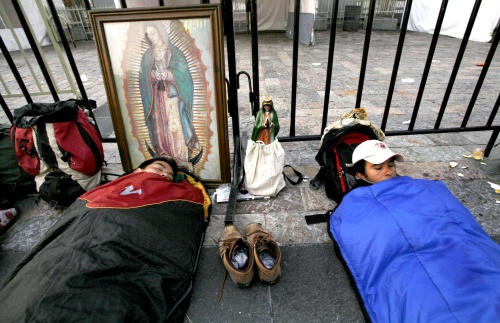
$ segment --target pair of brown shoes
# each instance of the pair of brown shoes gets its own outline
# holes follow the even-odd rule
[[[219,254],[224,265],[233,281],[238,287],[243,288],[250,286],[254,276],[254,266],[257,271],[259,279],[264,283],[271,284],[278,282],[281,275],[281,252],[277,243],[272,239],[272,235],[258,223],[252,223],[247,225],[246,230],[246,242],[237,228],[233,225],[226,225],[223,231],[219,245]]]

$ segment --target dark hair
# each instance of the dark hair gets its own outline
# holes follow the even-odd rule
[[[362,175],[366,175],[365,170],[366,165],[366,161],[363,159],[362,159],[358,161],[353,165],[353,168],[354,174],[358,173],[358,172],[362,174]]]
[[[172,168],[174,175],[177,173],[178,169],[177,163],[176,163],[174,159],[173,159],[169,157],[163,156],[161,157],[157,157],[146,160],[139,165],[138,168],[143,169],[144,169],[148,166],[156,161],[163,161],[170,165],[171,169]]]
[[[354,174],[358,173],[358,172],[366,176],[366,161],[363,159],[361,159],[353,165],[353,168]],[[395,155],[388,160],[395,162],[396,162],[396,160]]]

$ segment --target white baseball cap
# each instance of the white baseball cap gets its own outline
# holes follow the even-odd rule
[[[395,160],[399,162],[403,162],[403,157],[399,154],[393,153],[386,144],[378,140],[367,140],[358,145],[355,149],[352,156],[352,164],[354,164],[360,160],[364,160],[369,162],[373,164],[380,164],[384,162],[392,157],[395,157]]]

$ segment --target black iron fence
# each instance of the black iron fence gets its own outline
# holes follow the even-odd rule
[[[485,156],[489,155],[500,130],[500,125],[495,124],[494,120],[500,104],[500,94],[495,100],[486,103],[491,105],[489,116],[482,125],[469,126],[469,120],[491,64],[495,57],[495,52],[499,41],[500,33],[497,32],[492,40],[488,55],[484,59],[484,64],[469,101],[460,126],[456,127],[445,127],[442,123],[463,56],[469,43],[469,38],[481,5],[481,0],[476,0],[449,79],[440,108],[431,127],[423,128],[416,127],[416,122],[434,55],[443,21],[448,5],[448,0],[442,0],[441,6],[431,42],[410,121],[406,129],[392,129],[387,126],[391,116],[392,100],[404,45],[409,17],[412,7],[412,0],[407,0],[400,25],[399,38],[384,110],[380,126],[388,136],[458,132],[493,131],[485,149]],[[259,109],[259,42],[258,38],[256,0],[250,0],[246,2],[252,39],[252,72],[238,71],[236,59],[233,1],[221,0],[223,12],[227,51],[227,83],[228,111],[232,121],[234,144],[240,141],[240,125],[238,103],[238,78],[244,73],[251,83],[249,99],[254,113]],[[330,91],[332,84],[333,70],[337,32],[337,24],[331,24],[329,34],[330,36],[327,73],[324,85],[324,104],[321,130],[315,135],[296,135],[297,90],[298,80],[299,17],[301,1],[295,0],[294,12],[292,81],[290,91],[290,124],[288,136],[280,136],[281,142],[319,140],[326,127],[329,113],[334,108],[330,106]],[[364,45],[354,108],[360,107],[362,101],[372,33],[372,27],[377,0],[365,0],[363,4],[369,8],[366,16]],[[71,53],[71,48],[65,36],[65,30],[52,0],[47,0],[48,7],[57,30],[76,81],[81,98],[92,114],[92,108]],[[54,102],[60,99],[50,77],[46,71],[44,62],[29,27],[18,0],[8,0],[11,1],[44,76]],[[29,91],[25,85],[1,37],[0,38],[0,48],[27,102],[33,102]],[[339,0],[332,0],[330,14],[329,21],[337,21],[339,9]],[[0,104],[11,121],[12,116],[0,90]],[[92,7],[89,0],[85,0],[85,9],[89,11]],[[103,142],[116,142],[115,138],[103,138]],[[121,0],[122,7],[127,8],[127,0]],[[235,155],[238,157],[238,146],[235,144]],[[159,0],[157,5],[164,6],[163,0]],[[201,4],[211,2],[201,0]],[[236,157],[237,165],[240,161]]]
[[[406,34],[408,22],[412,5],[412,0],[407,0],[400,27],[399,39],[381,126],[387,136],[472,131],[493,131],[485,150],[485,156],[489,155],[500,130],[500,125],[493,124],[500,102],[500,94],[495,102],[491,102],[491,111],[488,118],[482,126],[468,126],[468,122],[484,80],[494,56],[500,36],[497,32],[491,42],[491,46],[474,89],[460,127],[445,127],[441,126],[442,121],[465,50],[481,4],[481,0],[476,0],[454,64],[454,67],[447,86],[442,103],[432,128],[415,128],[415,122],[418,114],[441,28],[449,0],[443,0],[425,65],[412,115],[407,130],[397,130],[387,129],[387,124],[390,117],[391,105]],[[287,137],[279,136],[282,142],[295,141],[319,140],[327,124],[328,114],[330,110],[329,101],[329,95],[332,82],[332,68],[334,61],[334,56],[337,30],[337,24],[332,24],[330,31],[330,46],[328,54],[328,60],[327,77],[325,83],[325,91],[324,108],[321,132],[316,135],[300,136],[295,134],[297,76],[298,72],[298,63],[299,29],[299,21],[300,1],[296,0],[295,5],[295,13],[293,56],[293,67],[291,93],[290,133]],[[370,45],[376,0],[370,0],[365,33],[365,39],[360,70],[356,101],[354,108],[360,108],[362,99]],[[258,90],[258,33],[254,25],[252,25],[252,37],[253,85],[254,93],[250,96],[254,112],[258,110],[259,95]],[[333,4],[331,21],[337,21],[337,17],[339,1],[335,0]],[[227,29],[226,33],[228,44],[234,42],[234,37]],[[229,71],[230,84],[235,83],[238,77]],[[226,26],[231,24],[231,14],[226,14]],[[251,21],[256,22],[255,10],[251,10]],[[231,99],[238,94],[230,88],[229,95]],[[229,66],[235,63],[229,53]],[[250,8],[255,8],[256,1],[252,0]],[[236,106],[230,107],[230,111],[238,111]],[[232,99],[229,103],[236,104],[237,100]],[[223,10],[230,11],[230,6]]]

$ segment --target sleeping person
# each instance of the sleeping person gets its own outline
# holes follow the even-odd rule
[[[352,158],[353,169],[356,175],[356,183],[353,188],[353,189],[360,186],[367,186],[384,180],[393,178],[397,176],[396,167],[396,162],[403,162],[403,157],[399,154],[393,153],[386,144],[378,140],[367,140],[362,143],[354,150]]]
[[[159,158],[154,158],[147,160],[140,164],[138,168],[136,168],[133,172],[137,173],[138,172],[148,172],[157,174],[163,177],[168,181],[174,181],[175,176],[177,172],[177,166],[176,162],[172,159],[164,157],[157,157]]]
[[[205,230],[209,220],[210,198],[202,184],[189,175],[178,171],[174,161],[167,158],[156,158],[145,162],[135,170],[84,194],[69,207],[38,243],[34,245],[7,277],[0,291],[0,305],[10,310],[0,311],[0,322],[41,321],[48,322],[63,321],[101,321],[114,322],[137,321],[183,321],[189,303],[192,290],[192,280]]]
[[[402,156],[392,152],[385,143],[375,140],[369,140],[359,145],[353,152],[353,160],[358,182],[355,189],[349,192],[331,215],[328,230],[334,241],[337,253],[354,282],[367,317],[372,322],[493,322],[500,320],[500,246],[492,240],[466,208],[457,200],[441,181],[418,179],[397,175],[395,162],[404,160]]]

